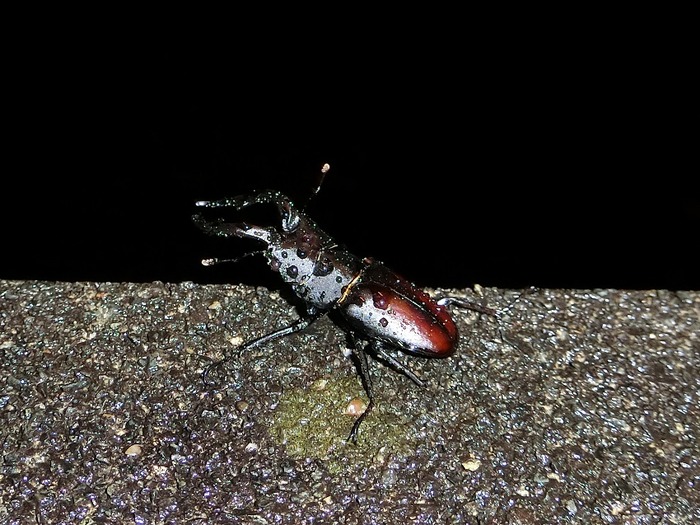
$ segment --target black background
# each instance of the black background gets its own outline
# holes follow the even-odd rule
[[[698,289],[695,253],[700,215],[694,169],[687,164],[692,142],[676,121],[685,107],[673,93],[682,81],[649,82],[648,65],[635,60],[589,60],[582,51],[538,61],[514,48],[499,57],[471,61],[467,69],[427,63],[393,64],[393,70],[351,68],[330,74],[321,63],[305,69],[266,65],[262,79],[228,53],[175,50],[166,46],[135,53],[43,52],[39,61],[17,63],[6,105],[6,160],[3,178],[1,278],[82,281],[236,282],[275,287],[280,283],[259,257],[233,264],[204,269],[198,262],[204,257],[232,257],[258,247],[250,241],[208,239],[190,222],[195,200],[220,198],[267,188],[280,189],[300,203],[308,197],[324,161],[332,165],[323,187],[306,210],[318,224],[357,255],[379,259],[420,286],[460,288],[475,285],[507,287]],[[256,209],[239,218],[274,225],[273,210]]]

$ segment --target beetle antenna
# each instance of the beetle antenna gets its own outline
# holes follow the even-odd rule
[[[313,198],[318,194],[320,190],[324,180],[327,173],[330,169],[330,163],[324,163],[320,170],[320,174],[317,185],[308,198],[302,209],[305,209]]]
[[[201,264],[204,266],[213,266],[217,264],[224,263],[233,263],[238,262],[246,257],[256,255],[260,255],[264,253],[261,249],[258,251],[250,252],[246,253],[241,256],[236,258],[226,259],[212,258],[202,259]]]

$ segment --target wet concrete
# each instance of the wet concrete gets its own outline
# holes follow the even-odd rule
[[[225,374],[214,374],[210,385],[201,380],[203,369],[242,342],[298,319],[298,311],[287,298],[263,288],[193,284],[67,283],[0,281],[0,523],[53,523],[688,523],[700,521],[700,292],[597,290],[534,290],[524,294],[496,289],[449,291],[505,311],[497,318],[454,309],[462,338],[458,353],[445,360],[398,357],[426,382],[424,389],[376,362],[371,366],[379,406],[362,426],[357,446],[346,441],[357,408],[365,397],[352,361],[342,354],[348,343],[331,319],[322,319],[303,332],[251,350],[228,362]]]

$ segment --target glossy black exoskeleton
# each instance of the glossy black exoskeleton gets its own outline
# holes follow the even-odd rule
[[[356,443],[359,426],[372,410],[375,404],[367,353],[377,356],[421,386],[422,381],[387,351],[397,348],[409,354],[431,357],[447,357],[453,354],[458,343],[458,330],[446,307],[453,304],[484,313],[495,314],[492,309],[455,297],[446,297],[436,300],[381,263],[369,258],[361,259],[350,253],[316,225],[281,192],[268,190],[253,194],[213,201],[198,201],[196,206],[206,208],[230,208],[236,210],[259,204],[273,204],[277,206],[281,221],[280,228],[251,225],[244,222],[227,223],[220,220],[208,221],[200,213],[193,216],[194,223],[206,233],[214,236],[251,238],[266,244],[264,254],[271,268],[280,274],[306,306],[306,315],[291,325],[245,343],[237,349],[241,351],[302,330],[334,309],[345,321],[344,326],[353,345],[358,367],[369,402],[365,411],[354,423],[349,438]],[[221,261],[217,259],[204,259],[203,265],[211,265]]]

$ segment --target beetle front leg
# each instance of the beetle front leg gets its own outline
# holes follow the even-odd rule
[[[244,351],[276,339],[301,331],[327,313],[326,311],[321,311],[311,310],[310,314],[285,327],[250,341],[238,347],[235,351],[237,356]],[[214,383],[209,381],[211,370],[221,366],[235,356],[230,356],[209,365],[204,371],[202,376],[205,383],[210,385]]]

